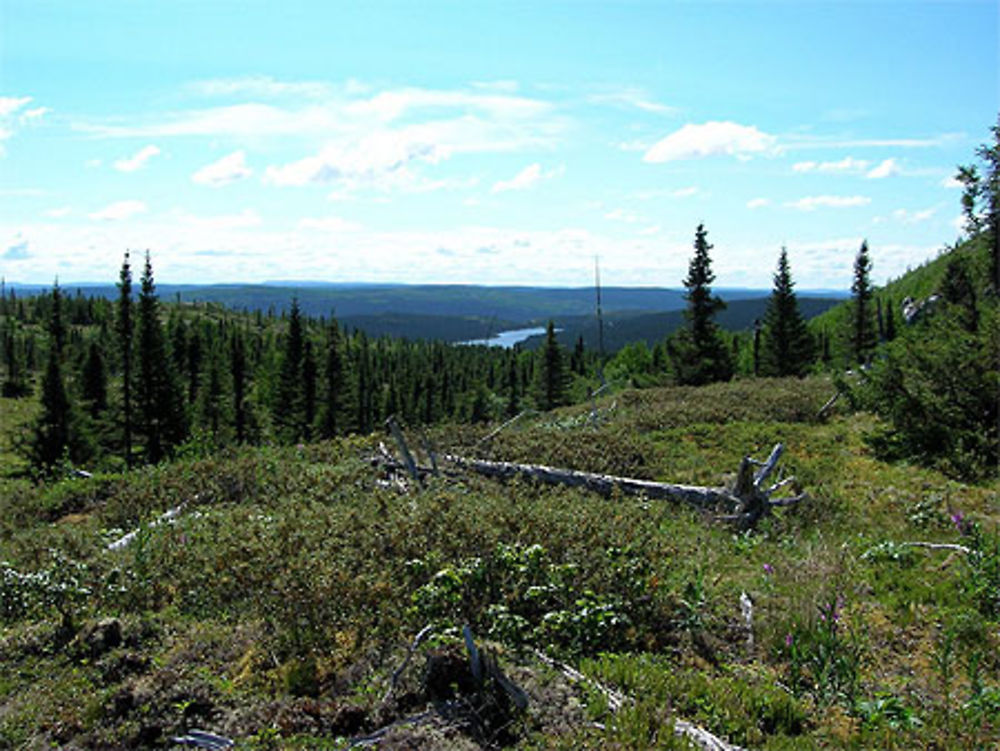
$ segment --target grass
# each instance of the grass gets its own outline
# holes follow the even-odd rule
[[[596,428],[582,406],[520,422],[477,450],[485,456],[687,483],[724,484],[747,452],[760,457],[778,440],[786,444],[785,464],[810,499],[766,519],[754,533],[738,533],[689,510],[633,498],[601,498],[570,490],[466,477],[400,493],[366,462],[379,436],[286,448],[246,448],[135,471],[40,485],[13,476],[21,466],[6,447],[0,455],[0,548],[15,577],[0,583],[0,747],[25,748],[51,744],[89,748],[163,746],[170,735],[198,726],[229,734],[252,748],[329,748],[419,710],[430,700],[423,675],[444,655],[461,653],[459,628],[467,622],[533,700],[500,736],[474,724],[400,729],[398,741],[426,747],[479,747],[502,742],[527,748],[676,748],[671,718],[686,718],[740,744],[757,748],[986,747],[1000,742],[1000,662],[989,534],[981,539],[981,557],[888,544],[916,540],[974,544],[970,524],[996,529],[1000,484],[966,485],[918,467],[886,464],[871,456],[863,436],[878,425],[874,417],[839,410],[824,424],[812,419],[833,388],[825,379],[742,381],[708,387],[626,391],[604,400]],[[638,699],[614,716],[597,692],[567,682],[531,657],[536,647],[580,667],[585,674]],[[438,447],[468,451],[490,428],[452,425],[431,431]],[[412,636],[429,623],[437,636],[420,647],[391,701],[381,700]],[[105,650],[87,641],[88,626],[117,617],[124,641]],[[4,437],[32,415],[30,405],[0,403]],[[739,606],[744,591],[754,602],[754,641],[749,647]],[[123,552],[108,552],[107,541],[138,527],[137,541]],[[186,500],[177,523],[153,525],[153,519]]]

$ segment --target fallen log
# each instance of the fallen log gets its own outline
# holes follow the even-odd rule
[[[480,460],[446,454],[444,459],[458,467],[492,478],[508,480],[520,477],[548,484],[579,487],[604,496],[609,496],[616,490],[628,495],[642,495],[648,498],[669,500],[686,503],[701,509],[712,507],[737,507],[741,501],[725,489],[662,483],[652,481],[538,465]]]
[[[750,529],[773,508],[794,505],[806,498],[805,494],[772,498],[775,493],[788,487],[796,481],[790,476],[767,486],[767,479],[775,472],[784,447],[778,442],[765,461],[759,461],[747,456],[742,459],[733,488],[697,486],[667,483],[541,465],[484,460],[456,455],[445,455],[440,458],[452,467],[435,469],[399,461],[380,443],[379,452],[371,458],[371,464],[393,472],[404,470],[419,478],[431,473],[453,476],[464,471],[502,480],[520,478],[548,484],[576,487],[608,497],[617,491],[624,494],[685,504],[702,511],[717,513],[716,519],[734,524],[739,529]]]

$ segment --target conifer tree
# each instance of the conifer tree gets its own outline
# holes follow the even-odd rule
[[[804,376],[811,364],[814,356],[814,342],[808,330],[806,322],[799,309],[788,262],[786,249],[782,248],[778,262],[778,267],[773,279],[774,284],[764,317],[764,338],[761,355],[760,372],[765,375],[778,376]]]
[[[244,337],[240,331],[234,329],[230,341],[230,361],[233,387],[232,391],[234,419],[237,443],[241,444],[247,439],[247,410],[246,399],[248,383],[247,373],[248,367]]]
[[[54,341],[49,349],[46,369],[42,379],[41,412],[35,423],[30,449],[31,462],[39,469],[50,469],[65,456],[74,461],[83,461],[90,455],[89,438],[84,432],[67,394],[62,373],[62,362],[58,346]],[[50,310],[49,330],[53,332],[58,323],[53,320],[57,314],[55,305]]]
[[[120,272],[118,285],[119,295],[116,308],[115,326],[117,335],[122,379],[122,390],[123,450],[126,464],[130,466],[132,462],[133,417],[132,388],[133,343],[134,329],[132,291],[132,278],[129,252],[126,251]]]
[[[3,349],[6,366],[6,373],[0,393],[6,398],[18,398],[26,396],[31,393],[31,384],[26,372],[26,366],[22,339],[17,332],[17,325],[13,318],[7,317],[3,335]]]
[[[327,332],[324,378],[323,404],[321,412],[319,435],[325,439],[330,439],[342,432],[344,411],[347,402],[345,390],[346,384],[341,339],[336,319],[331,319]]]
[[[292,443],[303,437],[305,429],[303,382],[302,376],[303,370],[304,339],[301,314],[297,298],[293,298],[288,318],[288,331],[285,340],[274,409],[278,438],[288,443]]]
[[[725,303],[711,292],[711,284],[714,280],[709,252],[713,246],[707,242],[707,232],[702,224],[696,228],[695,251],[689,265],[689,272],[683,283],[687,290],[685,297],[689,305],[684,313],[689,325],[673,335],[668,345],[674,366],[676,379],[681,384],[700,385],[719,380],[729,380],[733,374],[733,364],[729,350],[714,319],[715,314],[725,308]]]
[[[165,336],[159,316],[159,308],[150,256],[147,251],[138,302],[137,338],[138,368],[135,387],[140,424],[144,439],[145,459],[152,463],[160,461],[170,449],[182,441],[186,433],[183,399],[179,382],[175,375],[167,349]]]
[[[508,357],[507,368],[507,376],[508,396],[506,408],[506,413],[508,417],[515,417],[520,411],[519,385],[518,364],[518,350],[513,349]]]
[[[316,421],[317,409],[317,366],[313,351],[312,342],[307,338],[304,345],[302,366],[303,394],[303,427],[304,437],[311,438]]]
[[[61,359],[66,344],[67,334],[63,310],[63,298],[57,279],[54,283],[51,298],[51,306],[48,327],[50,343]]]
[[[535,388],[535,399],[539,409],[547,411],[567,403],[567,393],[569,382],[569,375],[567,371],[563,351],[556,338],[553,320],[549,320],[546,330],[546,340],[538,356],[538,364]]]
[[[81,396],[88,406],[88,410],[91,417],[95,419],[108,408],[107,389],[107,373],[103,354],[99,343],[96,338],[92,338],[89,344],[87,354],[81,370]]]
[[[851,351],[855,364],[865,364],[875,347],[877,342],[872,306],[873,291],[870,280],[870,273],[872,266],[866,241],[863,241],[854,263],[854,275],[851,289],[853,297],[852,308],[852,328]]]
[[[205,365],[202,371],[202,381],[199,387],[196,411],[200,426],[209,432],[215,445],[225,444],[225,429],[229,421],[229,404],[226,380],[226,364],[222,349],[224,340],[221,338],[209,347]]]

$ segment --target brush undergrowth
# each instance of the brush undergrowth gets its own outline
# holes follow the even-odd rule
[[[738,743],[758,748],[990,746],[1000,741],[1000,660],[996,657],[1000,552],[996,543],[997,485],[967,485],[917,467],[887,464],[872,456],[863,436],[879,424],[869,415],[839,413],[822,425],[812,419],[833,389],[819,377],[802,381],[764,380],[706,387],[625,392],[604,400],[597,425],[581,407],[519,423],[477,449],[481,455],[675,482],[724,485],[745,453],[763,457],[778,440],[786,443],[786,469],[809,494],[807,502],[767,517],[755,532],[737,533],[697,513],[658,502],[475,478],[435,479],[402,495],[365,462],[378,437],[362,437],[299,447],[242,449],[120,474],[39,484],[7,476],[0,487],[0,748],[56,744],[88,748],[165,746],[168,736],[192,727],[211,727],[238,737],[251,748],[329,748],[390,718],[380,700],[409,640],[428,624],[437,634],[420,652],[429,656],[457,641],[463,624],[504,653],[524,683],[552,693],[556,680],[530,656],[535,648],[579,666],[585,674],[636,698],[615,716],[594,689],[560,687],[561,702],[529,709],[512,742],[536,748],[678,748],[672,718],[686,718]],[[441,447],[471,447],[488,428],[435,428],[432,438]],[[112,646],[97,639],[94,625],[117,618],[122,638]],[[959,543],[970,553],[903,546],[913,540]],[[740,594],[753,601],[752,640],[741,615]],[[573,714],[576,692],[602,731]],[[128,548],[109,552],[108,542],[136,530]],[[156,523],[162,512],[187,502],[171,523]],[[3,403],[5,433],[18,421]],[[17,470],[5,452],[2,467]]]

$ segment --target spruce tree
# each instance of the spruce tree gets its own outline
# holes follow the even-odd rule
[[[330,439],[343,431],[344,410],[347,402],[345,390],[346,384],[341,338],[336,320],[331,318],[327,333],[324,378],[323,402],[321,411],[319,435],[325,439]]]
[[[684,315],[689,325],[676,333],[668,342],[676,377],[679,384],[700,385],[721,380],[729,380],[733,374],[733,364],[730,352],[714,319],[715,314],[725,308],[725,303],[711,292],[711,284],[714,280],[709,252],[713,246],[707,242],[707,232],[702,224],[696,230],[694,253],[689,265],[689,272],[683,283],[686,288],[685,300],[689,303]]]
[[[170,449],[180,443],[186,435],[184,407],[180,384],[174,372],[166,345],[166,340],[159,314],[159,308],[150,256],[147,251],[138,302],[138,340],[137,344],[138,364],[135,388],[140,424],[144,439],[145,459],[152,463],[161,461]]]
[[[288,319],[288,327],[280,369],[274,408],[274,417],[278,438],[285,442],[293,443],[303,437],[305,430],[303,382],[302,376],[303,370],[304,338],[301,315],[297,298],[293,298]]]
[[[799,309],[788,262],[786,249],[782,248],[778,262],[778,267],[773,279],[774,284],[764,317],[764,338],[761,354],[760,371],[763,375],[778,376],[804,376],[811,364],[814,356],[814,342],[808,330],[806,322]]]
[[[303,434],[307,439],[312,437],[317,415],[317,366],[311,341],[307,338],[304,347],[302,366],[303,394]]]
[[[123,452],[126,464],[130,466],[132,462],[133,420],[132,386],[133,374],[133,343],[134,329],[132,291],[132,278],[129,252],[126,251],[120,272],[118,285],[119,295],[116,307],[115,327],[118,338],[118,346],[121,369],[122,389]]]
[[[48,325],[50,344],[61,358],[66,344],[67,332],[64,318],[62,293],[57,280],[54,281],[51,297],[51,306]]]
[[[246,354],[246,348],[243,335],[240,331],[234,329],[230,341],[230,362],[232,377],[232,384],[233,410],[236,435],[236,441],[241,444],[247,439],[247,411],[246,396],[248,388],[248,364]]]
[[[89,344],[87,354],[82,367],[80,386],[82,399],[87,403],[90,416],[95,419],[108,408],[107,387],[107,373],[103,354],[97,339],[93,337]]]
[[[35,425],[31,449],[32,463],[37,467],[43,469],[51,468],[68,452],[70,443],[71,405],[68,398],[63,380],[59,355],[56,347],[51,347],[45,372],[42,381],[41,405],[42,411]]]
[[[854,263],[854,276],[851,289],[852,293],[852,327],[851,352],[855,363],[861,365],[865,364],[876,346],[877,340],[872,307],[873,290],[870,280],[870,273],[872,265],[868,249],[867,241],[863,241]]]
[[[569,377],[562,348],[557,341],[553,321],[549,320],[546,330],[546,340],[537,357],[538,366],[536,372],[535,399],[539,409],[547,411],[567,403],[567,394],[569,383]]]

